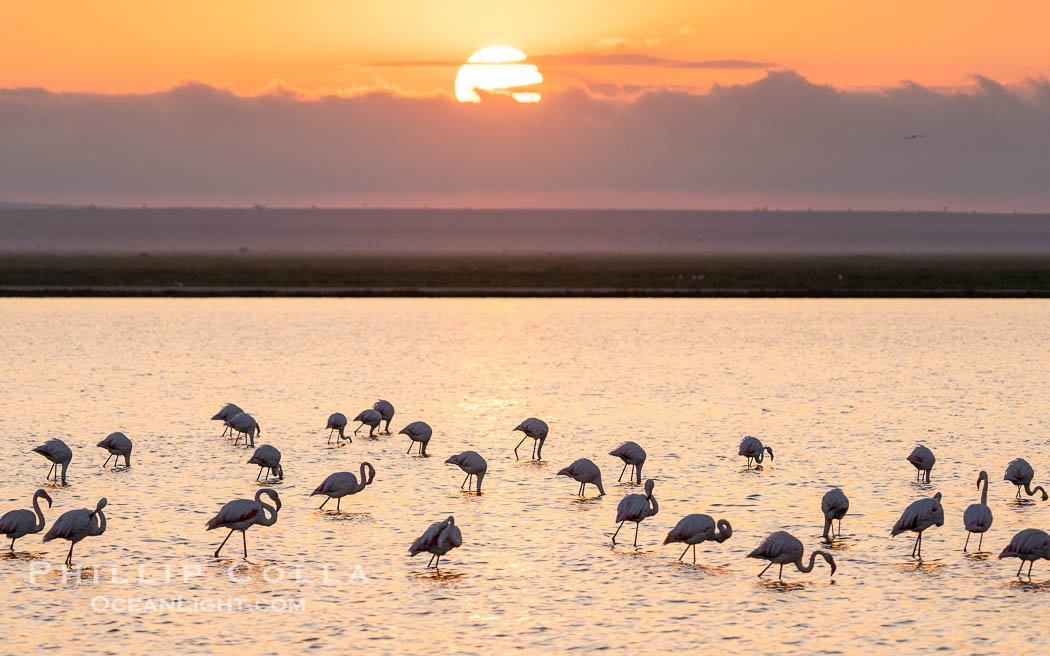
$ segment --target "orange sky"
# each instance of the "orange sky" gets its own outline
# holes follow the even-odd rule
[[[37,86],[59,91],[142,92],[161,90],[186,81],[197,81],[252,94],[278,83],[310,93],[347,92],[384,85],[409,93],[452,92],[453,66],[371,66],[377,62],[460,61],[484,45],[514,45],[531,56],[597,53],[636,53],[671,60],[743,60],[793,69],[815,82],[854,87],[891,85],[906,79],[933,86],[967,85],[971,74],[981,74],[1007,83],[1050,73],[1050,1],[1012,0],[1008,5],[974,0],[944,0],[860,2],[844,0],[706,0],[645,2],[616,0],[449,1],[387,0],[382,2],[237,0],[22,1],[0,0],[0,87]],[[591,63],[542,68],[551,86],[582,81],[650,86],[695,86],[753,80],[763,76],[765,65],[745,70],[673,68],[666,66],[599,67]]]

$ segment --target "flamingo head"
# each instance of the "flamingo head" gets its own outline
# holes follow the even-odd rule
[[[651,497],[654,489],[655,483],[653,479],[647,479],[644,489],[647,497]]]
[[[104,509],[108,504],[107,498],[103,497],[98,502],[95,509],[90,515],[94,515],[98,513]]]
[[[53,503],[52,497],[43,489],[39,489],[35,495],[36,497],[42,498],[46,500],[48,504],[48,508],[51,508]]]

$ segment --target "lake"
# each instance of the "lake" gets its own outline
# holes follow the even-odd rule
[[[1036,300],[432,299],[0,299],[2,511],[29,506],[50,465],[31,448],[56,436],[74,450],[66,487],[47,486],[55,501],[46,521],[107,496],[108,531],[75,546],[76,573],[62,574],[67,542],[26,535],[0,563],[5,653],[74,648],[84,653],[421,652],[617,650],[860,653],[946,649],[988,654],[1033,652],[1045,645],[1050,563],[1037,562],[1031,582],[1014,577],[1018,561],[995,559],[1017,530],[1048,527],[1050,502],[1016,502],[1014,486],[1001,480],[1008,461],[1023,456],[1036,468],[1035,484],[1050,482],[1046,408],[1050,405],[1050,303]],[[204,526],[227,500],[255,495],[257,469],[209,417],[233,401],[257,417],[263,432],[256,442],[282,450],[285,479],[274,485],[283,503],[276,525],[247,530],[248,565],[235,534],[217,559],[211,555],[227,532]],[[746,555],[771,531],[790,530],[810,550],[821,547],[821,495],[839,485],[852,500],[841,538],[831,546],[839,569],[832,578],[822,559],[809,575],[785,567],[783,585]],[[633,524],[612,547],[617,501],[640,488],[616,481],[623,463],[607,454],[627,439],[643,445],[660,510],[640,525],[638,549],[632,548]],[[329,447],[326,417],[337,410],[351,417],[382,397],[396,406],[392,435]],[[682,546],[661,544],[669,528],[690,512],[731,521],[731,539],[697,546],[697,565],[677,562]],[[888,533],[909,502],[942,492],[946,524],[925,532],[922,563],[911,558],[912,536]],[[318,511],[322,497],[307,496],[332,471],[356,471],[363,460],[376,466],[375,484],[343,500],[342,515]],[[429,555],[408,558],[407,547],[427,526],[450,515],[462,529],[463,545],[443,557],[439,572],[425,569]],[[962,512],[980,498],[974,482],[987,469],[995,524],[984,537],[984,553],[963,554]],[[551,425],[541,463],[514,459],[518,423],[534,415]],[[600,465],[608,496],[575,498],[578,484],[555,473],[581,456]],[[481,497],[460,491],[463,473],[443,460],[467,448],[480,452],[490,465]],[[102,467],[107,453],[94,445],[112,431],[124,431],[135,444],[131,469]],[[736,447],[744,435],[756,435],[776,453],[760,470],[746,470]],[[434,428],[427,458],[405,455],[409,440],[395,432],[416,419]],[[937,455],[930,485],[918,484],[906,456],[921,442]]]

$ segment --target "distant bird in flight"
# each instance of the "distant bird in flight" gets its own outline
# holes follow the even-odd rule
[[[123,432],[113,432],[97,444],[97,447],[106,449],[110,454],[102,467],[106,467],[111,458],[115,458],[115,465],[119,464],[119,459],[122,455],[125,460],[125,466],[130,468],[130,457],[133,445],[130,439]]]
[[[915,133],[917,134],[912,134],[905,137],[905,140],[914,140],[922,138],[926,137],[925,136],[925,134],[921,133]]]
[[[580,483],[578,495],[582,497],[584,494],[585,484],[593,484],[598,490],[600,496],[604,496],[605,492],[602,483],[600,469],[590,460],[586,458],[576,459],[571,465],[560,470],[557,474],[559,476],[564,475]]]
[[[964,526],[968,533],[964,549],[965,553],[972,533],[979,533],[979,540],[978,551],[980,551],[983,541],[983,533],[988,531],[994,521],[991,509],[987,506],[988,482],[988,475],[986,471],[981,471],[977,480],[977,488],[982,490],[981,501],[971,505],[964,511]]]
[[[45,519],[39,505],[39,499],[43,498],[47,501],[49,510],[52,506],[52,498],[44,489],[38,489],[34,494],[32,500],[33,511],[21,509],[8,511],[0,519],[0,533],[12,541],[9,549],[13,551],[15,540],[26,535],[42,531],[45,525]]]
[[[751,558],[764,559],[770,562],[757,576],[761,577],[774,563],[780,565],[779,580],[782,580],[783,565],[793,563],[800,572],[807,573],[813,570],[815,560],[818,555],[824,558],[831,568],[831,573],[833,577],[837,567],[831,554],[821,550],[812,551],[809,562],[805,567],[803,563],[804,548],[802,542],[785,531],[778,531],[767,536],[760,545],[746,557]]]
[[[59,473],[56,466],[61,465],[61,481],[62,485],[66,485],[66,472],[72,456],[70,448],[60,439],[55,438],[45,442],[45,443],[31,450],[43,456],[52,463],[51,468],[48,473],[48,479],[54,471],[54,480],[57,482],[59,478]]]
[[[716,523],[714,519],[705,514],[690,514],[679,521],[676,525],[667,535],[663,544],[676,543],[684,543],[688,545],[677,560],[681,561],[691,547],[693,551],[693,563],[696,563],[696,545],[705,541],[714,541],[721,543],[729,539],[732,535],[732,528],[728,520],[722,519]]]
[[[461,490],[465,485],[469,492],[469,480],[471,476],[476,477],[476,491],[479,496],[481,493],[482,481],[487,472],[487,463],[484,458],[474,451],[465,451],[461,453],[450,457],[445,461],[445,464],[454,464],[467,474],[461,486]]]
[[[247,499],[238,499],[226,503],[214,517],[207,522],[207,530],[212,530],[216,528],[229,528],[230,532],[219,546],[214,553],[214,557],[219,557],[220,551],[234,531],[241,531],[244,550],[244,558],[247,559],[246,530],[254,525],[267,526],[275,524],[277,520],[277,514],[282,505],[276,491],[271,488],[265,488],[257,491],[253,500]],[[275,507],[262,502],[261,498],[264,494],[270,497],[274,501]]]
[[[409,549],[409,555],[414,556],[422,552],[428,552],[433,555],[427,565],[428,569],[432,564],[436,568],[440,565],[440,557],[452,549],[462,545],[462,537],[460,529],[455,525],[454,516],[449,516],[446,520],[434,523],[418,538],[413,542]]]
[[[283,479],[283,469],[281,465],[281,454],[279,450],[272,446],[267,444],[257,448],[247,463],[258,465],[260,469],[256,481],[260,480],[264,470],[268,470],[268,478],[272,476],[278,479]]]
[[[1017,486],[1017,491],[1016,498],[1021,500],[1021,491],[1023,486],[1025,492],[1028,496],[1032,496],[1037,492],[1041,492],[1043,501],[1046,501],[1048,497],[1047,493],[1042,486],[1038,486],[1033,489],[1030,485],[1034,476],[1034,471],[1030,464],[1021,457],[1010,462],[1006,470],[1003,480],[1008,481]]]
[[[841,536],[841,520],[849,510],[849,500],[840,488],[834,488],[825,493],[822,499],[821,506],[825,519],[823,535],[825,540],[830,540],[829,534],[831,533],[832,521],[837,519],[838,523],[838,535]]]
[[[211,418],[211,420],[218,420],[224,422],[224,429],[220,437],[224,437],[229,429],[232,436],[233,429],[230,420],[237,415],[243,413],[243,410],[238,406],[228,402],[222,409]]]
[[[642,468],[645,462],[647,455],[643,448],[635,442],[627,441],[608,454],[619,458],[624,462],[624,467],[618,479],[620,482],[629,464],[632,468],[632,475],[629,480],[634,476],[638,485],[642,483]]]
[[[1042,559],[1050,559],[1050,535],[1040,529],[1025,529],[1016,534],[1009,544],[999,555],[999,559],[1014,557],[1022,560],[1016,576],[1020,576],[1025,561],[1029,562],[1028,576],[1031,577],[1031,570],[1035,560]]]
[[[353,420],[361,423],[354,432],[354,435],[357,435],[359,430],[365,425],[370,426],[370,431],[368,437],[375,437],[375,430],[379,425],[382,419],[380,413],[373,409],[367,409],[358,414]]]
[[[377,411],[385,422],[385,426],[382,432],[387,435],[391,435],[390,428],[390,423],[395,412],[394,406],[389,402],[385,400],[379,400],[373,405],[373,409]]]
[[[769,446],[764,446],[760,440],[752,436],[746,436],[741,442],[738,449],[738,455],[747,457],[747,468],[751,468],[753,461],[759,465],[763,462],[764,456],[764,451],[768,453],[771,461],[774,459],[773,451]]]
[[[346,417],[343,413],[337,412],[330,415],[327,421],[325,428],[330,430],[328,444],[330,444],[334,433],[337,431],[340,439],[348,439],[352,444],[352,438],[347,438],[344,434],[344,430],[348,422]]]
[[[325,494],[327,498],[318,509],[322,510],[331,498],[337,498],[337,506],[336,513],[340,512],[340,505],[342,497],[360,492],[373,482],[375,475],[375,468],[369,462],[362,462],[360,466],[360,483],[354,474],[349,472],[338,472],[330,475],[312,492],[310,496]]]
[[[930,483],[930,478],[933,467],[936,461],[934,454],[930,449],[920,444],[910,453],[907,459],[917,469],[917,475],[916,482],[921,482]]]
[[[399,433],[407,435],[410,439],[410,445],[406,453],[410,453],[415,443],[419,443],[419,454],[426,457],[426,448],[432,436],[432,429],[426,422],[420,421],[415,421],[404,427]]]
[[[941,493],[937,492],[933,497],[918,500],[909,505],[891,530],[891,537],[909,530],[918,534],[913,546],[912,557],[918,557],[921,561],[921,543],[923,531],[932,526],[942,526],[944,522],[943,507],[941,503]]]
[[[542,460],[542,448],[548,433],[548,425],[542,420],[533,417],[527,419],[519,424],[513,431],[520,431],[524,433],[524,436],[514,450],[516,459],[518,459],[518,449],[527,438],[532,438],[534,442],[533,446],[532,459],[537,460]]]
[[[618,505],[616,521],[619,525],[612,538],[612,545],[616,544],[615,538],[625,521],[633,521],[636,525],[636,529],[633,546],[637,547],[638,529],[641,521],[658,513],[659,505],[653,495],[654,483],[653,479],[648,479],[645,484],[645,494],[630,494],[625,496]]]
[[[65,561],[66,566],[72,567],[72,559],[73,546],[86,537],[102,535],[106,529],[106,517],[102,511],[108,503],[107,499],[103,497],[98,502],[94,511],[86,509],[77,509],[68,511],[62,514],[54,523],[43,539],[45,543],[55,539],[65,539],[71,542],[70,548]]]

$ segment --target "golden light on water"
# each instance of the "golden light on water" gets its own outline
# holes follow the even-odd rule
[[[528,88],[542,83],[543,77],[535,65],[523,63],[526,58],[525,54],[519,50],[506,46],[491,46],[475,52],[459,70],[455,82],[455,96],[461,102],[477,103],[481,101],[481,96],[477,93],[479,89],[491,94],[506,95],[521,103],[533,103],[541,101],[541,94]]]

